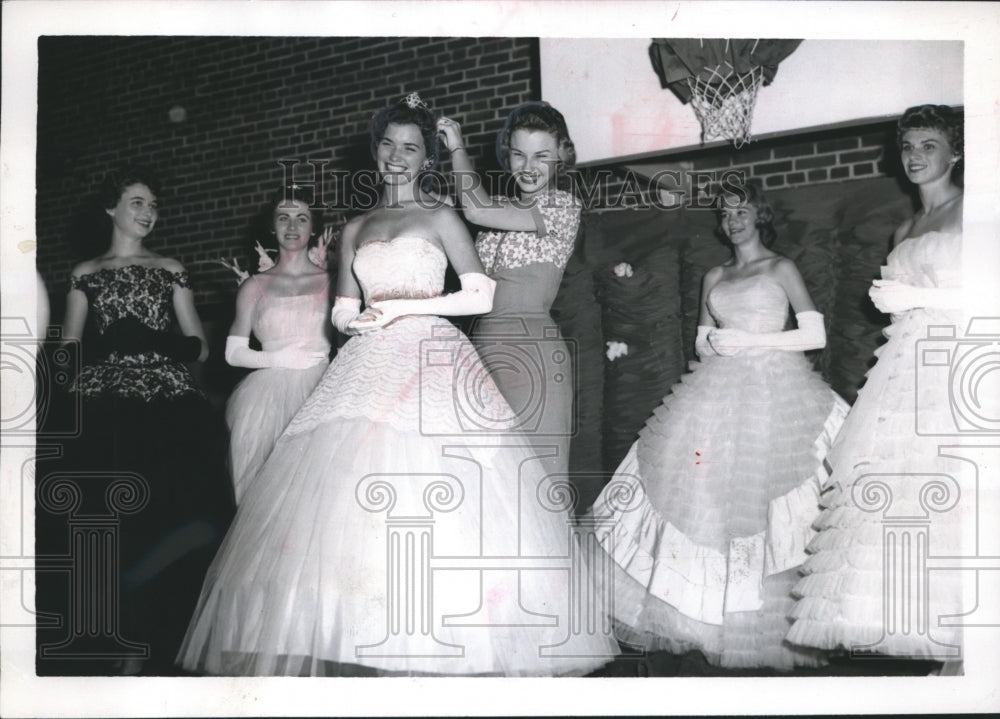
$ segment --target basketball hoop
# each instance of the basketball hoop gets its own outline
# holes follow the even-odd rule
[[[650,48],[651,61],[663,87],[671,89],[682,102],[691,104],[702,127],[702,144],[710,140],[729,139],[738,148],[750,141],[752,116],[760,87],[770,84],[781,61],[795,50],[802,40],[696,39],[654,40]]]
[[[748,73],[723,75],[714,67],[704,76],[700,75],[689,77],[688,82],[691,92],[691,104],[702,126],[702,143],[717,139],[731,139],[735,148],[739,148],[751,139],[751,122],[757,94],[763,79],[762,67],[754,66]]]

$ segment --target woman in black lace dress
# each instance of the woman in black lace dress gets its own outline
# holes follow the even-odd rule
[[[110,248],[103,254],[80,264],[72,271],[63,327],[64,339],[80,340],[89,317],[97,332],[82,343],[83,367],[73,387],[81,409],[81,437],[67,444],[59,472],[70,472],[69,484],[80,500],[69,512],[52,485],[39,479],[39,551],[87,557],[88,567],[73,570],[84,575],[100,560],[93,547],[71,547],[74,519],[86,514],[118,517],[118,568],[107,573],[119,584],[106,601],[95,587],[81,589],[71,573],[59,581],[48,578],[52,598],[40,589],[39,600],[59,610],[67,615],[61,639],[39,654],[38,673],[46,673],[46,658],[79,658],[80,648],[93,648],[93,659],[110,659],[89,669],[101,673],[176,674],[172,664],[206,569],[234,511],[225,468],[225,429],[182,362],[202,361],[209,354],[187,273],[179,261],[159,255],[143,245],[158,220],[157,182],[142,170],[128,169],[108,175],[103,192],[104,207],[112,223]],[[86,615],[94,605],[105,611],[95,624]],[[106,640],[117,625],[118,640]],[[148,652],[136,651],[132,645],[148,646]],[[40,650],[46,643],[39,631]]]

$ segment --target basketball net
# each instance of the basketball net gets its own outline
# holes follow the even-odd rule
[[[732,74],[724,77],[715,67],[687,79],[692,93],[691,103],[702,126],[702,142],[718,139],[730,139],[737,149],[750,140],[750,130],[755,100],[763,79],[763,68],[755,65],[749,72],[742,75]]]

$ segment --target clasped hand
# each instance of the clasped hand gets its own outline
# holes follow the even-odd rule
[[[348,328],[357,332],[362,333],[382,328],[394,320],[407,314],[412,314],[409,300],[401,299],[375,301],[356,318],[348,323]]]
[[[730,357],[759,346],[759,340],[755,340],[755,334],[736,328],[717,328],[708,332],[707,339],[712,349],[720,356]]]
[[[869,295],[874,305],[879,311],[889,314],[897,313],[922,306],[924,301],[922,288],[917,287],[894,280],[876,279],[869,291]]]
[[[274,367],[293,369],[307,369],[327,360],[329,355],[324,351],[307,349],[301,345],[293,345],[288,347],[277,350],[271,352]]]

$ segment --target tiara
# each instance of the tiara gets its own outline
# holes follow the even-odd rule
[[[414,109],[420,108],[431,112],[430,106],[420,97],[418,93],[414,92],[407,95],[401,102],[405,103],[409,108]]]

